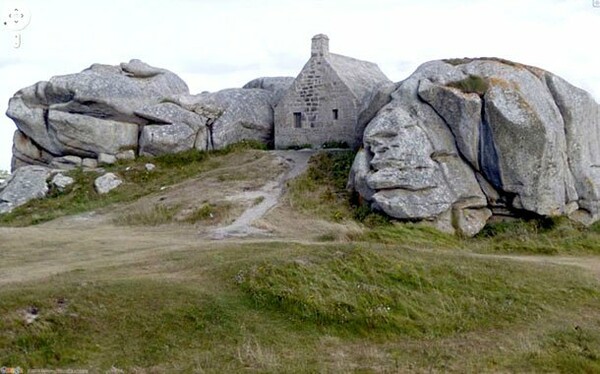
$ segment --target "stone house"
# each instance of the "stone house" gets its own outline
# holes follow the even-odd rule
[[[329,52],[329,39],[326,35],[320,34],[312,38],[311,57],[295,80],[284,94],[275,109],[274,127],[275,148],[280,149],[296,146],[310,145],[314,147],[320,147],[329,142],[344,143],[351,147],[359,147],[362,141],[362,135],[367,124],[377,112],[389,99],[390,88],[393,84],[374,63],[363,61]]]

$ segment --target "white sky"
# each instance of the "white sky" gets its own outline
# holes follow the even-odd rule
[[[32,12],[31,24],[22,32],[23,47],[13,50],[7,33],[0,33],[0,112],[5,112],[9,98],[19,89],[56,75],[79,72],[93,63],[117,64],[135,57],[155,66],[169,69],[182,77],[188,84],[192,93],[241,86],[251,79],[262,76],[296,75],[310,55],[310,38],[317,33],[329,34],[332,52],[376,62],[392,81],[403,80],[423,62],[439,58],[495,56],[537,66],[555,73],[600,98],[600,9],[592,6],[593,0],[328,0],[110,0],[94,1],[72,0],[25,0]],[[9,169],[14,122],[0,114],[0,169]]]

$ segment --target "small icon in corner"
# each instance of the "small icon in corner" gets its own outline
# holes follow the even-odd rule
[[[19,48],[21,45],[21,36],[20,32],[29,25],[31,18],[31,14],[27,6],[21,1],[9,1],[2,10],[0,14],[0,27],[4,30],[11,32],[11,41],[14,48]]]

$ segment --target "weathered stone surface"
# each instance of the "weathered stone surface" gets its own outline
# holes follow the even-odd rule
[[[393,100],[378,113],[365,130],[363,151],[358,154],[350,178],[350,184],[368,203],[395,218],[413,220],[429,220],[442,230],[472,236],[482,229],[493,210],[519,216],[523,211],[543,216],[568,215],[589,225],[600,218],[600,112],[598,105],[588,93],[543,70],[498,59],[461,60],[424,63],[411,77],[401,83],[392,95]]]
[[[61,173],[57,173],[53,178],[51,182],[52,185],[60,191],[64,191],[67,187],[71,186],[75,182],[73,178],[66,176]]]
[[[10,99],[8,108],[6,115],[14,121],[18,129],[30,139],[34,140],[42,149],[49,153],[56,155],[60,154],[60,150],[54,143],[52,139],[48,136],[46,117],[48,113],[48,108],[35,101],[35,96],[31,97],[29,93],[30,89],[25,89],[16,93],[14,97]],[[27,105],[26,100],[32,100]],[[36,84],[41,85],[42,83]]]
[[[201,129],[205,129],[207,118],[196,113],[183,108],[174,103],[167,102],[154,105],[149,107],[143,108],[135,112],[137,115],[150,121],[151,124],[159,125],[164,124],[174,124],[179,123],[184,124],[196,131]]]
[[[124,160],[128,161],[135,160],[136,157],[135,152],[136,151],[131,150],[128,150],[117,153],[115,156],[117,160]]]
[[[97,178],[94,182],[95,190],[100,194],[106,194],[120,186],[123,183],[121,179],[113,173],[109,173]]]
[[[92,157],[101,153],[114,154],[125,148],[137,148],[138,136],[138,125],[130,123],[99,119],[85,115],[75,114],[56,111],[50,111],[48,120],[49,124],[49,135],[54,139],[62,154],[70,154],[85,157]]]
[[[24,204],[31,200],[45,197],[48,192],[47,180],[51,174],[51,169],[45,167],[34,165],[22,167],[15,171],[7,181],[7,185],[0,193],[0,214],[8,213],[15,208]]]
[[[457,146],[461,153],[477,171],[479,170],[478,159],[479,129],[481,122],[481,112],[482,108],[481,100],[477,94],[473,93],[464,93],[458,89],[432,84],[429,80],[425,79],[420,81],[418,91],[419,97],[431,105],[444,120],[448,125],[456,140]]]
[[[594,222],[600,218],[600,108],[591,95],[583,90],[573,86],[564,80],[552,74],[545,74],[546,82],[564,120],[566,143],[569,167],[574,179],[574,186],[579,198],[577,202],[580,210],[574,217],[583,222]]]
[[[194,148],[197,133],[186,124],[180,123],[169,125],[152,125],[144,126],[139,142],[140,146],[140,155],[155,156],[162,154],[182,152]]]
[[[263,89],[269,91],[273,93],[273,105],[277,104],[285,92],[291,85],[295,79],[294,77],[262,77],[253,80],[249,82],[242,87],[245,89]]]
[[[364,160],[360,172],[355,173],[355,186],[366,182],[369,189],[375,191],[371,198],[363,196],[366,200],[371,200],[388,215],[401,219],[417,219],[434,220],[445,212],[453,208],[460,209],[473,209],[485,207],[486,199],[478,185],[474,173],[461,160],[454,144],[452,134],[444,123],[430,107],[420,102],[400,102],[386,108],[369,124],[365,132],[365,151],[372,155],[368,169],[364,170]],[[462,231],[461,227],[454,228]],[[364,176],[362,182],[360,176]]]
[[[273,132],[273,122],[272,93],[262,89],[228,89],[212,93],[207,93],[191,96],[182,96],[171,99],[180,106],[207,118],[206,124],[208,128],[206,132],[198,131],[199,138],[195,141],[197,149],[220,149],[228,145],[244,140],[255,140],[267,143],[272,142]]]
[[[54,158],[50,164],[51,167],[55,169],[67,170],[71,170],[82,166],[82,158],[75,156],[65,156],[63,157]]]
[[[52,155],[35,145],[25,134],[18,130],[16,130],[13,137],[13,157],[17,160],[25,164],[34,165],[46,165],[52,161],[53,157]],[[13,171],[17,169],[14,167]]]
[[[176,75],[166,70],[151,67],[138,60],[133,60],[118,67],[99,65],[94,65],[80,73],[62,76],[54,77],[48,82],[53,91],[61,92],[62,100],[54,100],[50,109],[73,113],[80,113],[99,118],[124,122],[145,123],[136,118],[133,111],[159,102],[163,99],[172,95],[189,93],[188,85]]]
[[[362,149],[358,151],[358,152],[355,158],[350,172],[348,185],[347,188],[352,191],[356,191],[361,197],[367,201],[371,201],[375,191],[368,186],[367,181],[368,172],[370,169],[370,160],[369,153]]]
[[[98,163],[97,159],[85,158],[82,161],[82,167],[85,168],[90,169],[94,169],[98,167]]]
[[[171,96],[190,94],[187,85],[176,75],[166,70],[152,67],[138,60],[134,60],[117,66],[95,64],[80,73],[54,77],[48,82],[41,82],[18,91],[10,101],[7,115],[14,120],[20,132],[15,142],[13,164],[13,168],[28,164],[49,165],[53,158],[68,155],[76,155],[81,157],[96,158],[99,153],[116,154],[125,149],[138,149],[138,125],[148,124],[148,119],[135,115],[136,110],[156,105]]]
[[[116,156],[108,154],[103,153],[99,153],[97,161],[98,165],[111,165],[116,163],[118,161],[117,160]]]

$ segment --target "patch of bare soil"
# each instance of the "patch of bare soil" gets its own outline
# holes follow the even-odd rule
[[[137,262],[161,256],[170,251],[209,249],[241,242],[283,241],[309,243],[327,241],[351,241],[363,231],[358,224],[329,222],[297,212],[283,198],[286,182],[306,171],[312,153],[305,151],[287,151],[265,152],[256,151],[221,159],[218,167],[197,177],[165,188],[159,193],[148,196],[131,203],[117,205],[76,216],[64,217],[38,226],[23,228],[0,228],[0,284],[31,281],[79,270],[91,270]],[[158,206],[176,207],[181,220],[205,204],[228,204],[232,207],[221,220],[205,220],[193,224],[177,223],[148,227],[116,224],[121,216]],[[557,265],[576,266],[592,272],[600,279],[600,258],[593,257],[516,256],[469,254],[478,257],[499,258]]]

